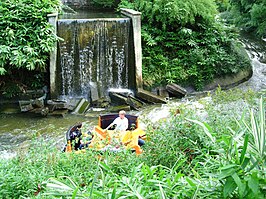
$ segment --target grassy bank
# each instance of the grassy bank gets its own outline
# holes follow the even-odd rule
[[[260,95],[251,91],[246,92],[235,90],[226,92],[219,90],[209,97],[201,99],[197,102],[197,106],[190,104],[169,105],[172,112],[169,118],[162,119],[155,124],[148,122],[148,140],[144,148],[144,154],[137,156],[128,151],[117,153],[107,153],[101,154],[91,151],[81,154],[65,154],[60,152],[54,147],[53,142],[48,143],[38,139],[32,143],[29,148],[20,150],[16,158],[0,162],[0,197],[5,198],[53,198],[57,197],[62,198],[265,198],[266,191],[265,168],[265,114],[265,101],[260,100]],[[256,136],[261,136],[258,140]]]

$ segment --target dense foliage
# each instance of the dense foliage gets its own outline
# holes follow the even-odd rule
[[[92,0],[91,3],[93,7],[101,9],[104,8],[112,8],[112,9],[116,8],[120,1],[121,0]]]
[[[174,82],[184,84],[193,84],[197,89],[201,89],[206,82],[210,81],[214,78],[228,74],[236,73],[245,68],[250,66],[248,59],[243,51],[239,50],[242,46],[235,42],[235,35],[229,27],[227,27],[215,17],[217,13],[214,2],[210,0],[190,0],[186,1],[178,0],[151,0],[153,1],[143,0],[129,1],[123,0],[119,7],[128,7],[142,12],[142,28],[143,50],[143,73],[145,81],[152,85],[157,84],[165,84],[169,82]]]
[[[51,13],[56,10],[60,4],[59,0],[54,1],[50,0],[3,0],[0,4],[0,14],[0,25],[0,72],[1,74],[12,69],[25,68],[29,70],[33,70],[37,68],[44,68],[50,51],[54,47],[54,43],[57,38],[55,34],[53,34],[53,28],[49,24],[47,18],[47,14]]]
[[[26,86],[31,86],[32,89],[39,83],[40,75],[42,80],[44,77],[40,71],[44,71],[47,65],[47,61],[49,57],[49,53],[54,46],[54,44],[57,40],[57,36],[53,32],[53,27],[48,23],[47,14],[51,13],[59,9],[61,2],[60,0],[1,0],[0,5],[0,75],[6,74],[0,78],[0,89],[9,93],[4,93],[7,97],[22,90]],[[36,70],[32,73],[27,72],[27,69],[31,71]]]
[[[231,16],[228,17],[232,22],[236,24],[240,27],[245,31],[250,32],[254,32],[259,35],[262,36],[266,36],[266,19],[265,21],[266,15],[266,1],[264,0],[251,0],[253,1],[247,0],[230,0],[230,9]]]
[[[229,0],[215,0],[215,2],[217,6],[217,8],[219,12],[223,12],[227,10],[229,6]]]
[[[144,154],[137,156],[130,151],[118,153],[104,152],[100,153],[89,150],[85,153],[75,154],[64,154],[55,149],[53,139],[49,142],[38,139],[30,144],[29,148],[25,147],[19,150],[15,158],[8,160],[0,160],[0,195],[4,198],[34,197],[39,198],[119,198],[218,198],[265,198],[266,194],[265,166],[266,162],[265,111],[263,97],[258,104],[257,94],[252,91],[233,90],[229,92],[225,92],[218,89],[214,95],[198,100],[206,108],[193,108],[193,102],[176,106],[171,104],[173,115],[156,123],[149,123],[147,131],[148,138],[144,150]],[[254,105],[259,108],[249,111]]]

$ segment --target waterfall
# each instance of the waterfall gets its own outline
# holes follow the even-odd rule
[[[83,97],[89,99],[92,86],[97,85],[98,94],[100,97],[106,95],[107,88],[128,88],[129,84],[128,79],[128,58],[130,19],[128,18],[98,18],[94,19],[58,19],[58,36],[64,39],[58,43],[58,58],[56,83],[58,88],[58,92],[63,98],[76,97]]]

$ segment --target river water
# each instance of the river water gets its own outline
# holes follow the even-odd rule
[[[14,107],[0,107],[0,111],[5,112],[0,114],[0,158],[9,158],[14,156],[19,147],[28,146],[30,140],[31,140],[35,137],[40,137],[45,140],[52,139],[56,140],[56,144],[59,150],[64,145],[65,139],[65,133],[70,126],[78,122],[83,122],[83,131],[92,130],[93,126],[97,125],[97,121],[98,115],[103,112],[91,112],[85,116],[81,115],[66,114],[64,117],[58,117],[50,116],[45,118],[34,115],[19,113],[9,113],[15,111]],[[251,59],[253,68],[253,76],[246,82],[239,85],[238,88],[243,89],[252,89],[256,91],[261,91],[266,89],[266,63],[265,65],[266,57],[266,49],[265,47],[266,41],[261,39],[257,40],[251,39],[246,36],[242,36],[242,41]],[[149,118],[152,122],[156,122],[162,118],[165,118],[169,116],[171,107],[171,102],[167,105],[150,105],[137,112],[136,111],[128,112],[131,114],[141,115],[140,119],[145,123],[145,118]],[[195,104],[195,106],[200,106],[200,104]],[[201,109],[203,107],[195,107]]]
[[[241,40],[251,60],[251,61],[253,68],[253,76],[247,81],[239,85],[238,87],[245,90],[250,88],[251,89],[255,91],[261,91],[266,89],[266,39],[256,38],[252,37],[248,35],[242,35]]]
[[[10,114],[2,113],[0,116],[0,123],[1,121],[0,130],[0,158],[9,158],[14,156],[16,151],[20,148],[28,145],[30,140],[35,139],[42,138],[43,140],[52,139],[56,140],[56,144],[59,149],[62,147],[65,141],[65,133],[71,125],[73,125],[78,122],[83,122],[83,128],[85,131],[90,130],[93,125],[97,124],[97,113],[93,114],[88,117],[70,114],[67,114],[63,117],[57,117],[51,116],[45,117],[37,116],[32,114],[24,113],[14,113]]]

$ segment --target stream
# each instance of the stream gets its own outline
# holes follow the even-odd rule
[[[260,39],[252,37],[248,35],[243,34],[241,39],[242,42],[251,60],[252,65],[253,69],[253,74],[251,78],[247,81],[239,85],[238,88],[243,89],[245,90],[250,88],[251,89],[255,91],[259,91],[264,90],[266,89],[266,39]]]
[[[15,156],[17,149],[28,145],[30,140],[31,140],[35,137],[41,138],[44,140],[51,139],[55,139],[57,147],[59,150],[63,145],[65,141],[65,133],[71,125],[73,125],[78,122],[83,122],[84,130],[90,130],[91,126],[97,123],[97,118],[96,114],[88,117],[83,116],[79,115],[67,114],[63,117],[56,117],[52,116],[46,117],[37,116],[32,114],[24,113],[13,113],[8,114],[4,113],[5,114],[0,114],[0,120],[1,124],[0,129],[0,158],[9,158]]]
[[[63,117],[59,117],[49,116],[45,118],[41,117],[35,117],[37,116],[26,113],[15,113],[18,107],[10,107],[0,107],[0,159],[6,159],[14,157],[18,149],[24,146],[28,146],[30,141],[35,137],[40,137],[45,140],[52,139],[56,139],[55,145],[60,150],[63,146],[65,142],[65,133],[71,125],[73,125],[78,122],[83,122],[83,131],[92,130],[93,126],[97,125],[98,115],[104,112],[93,111],[86,115],[81,115],[67,114]],[[255,91],[261,91],[266,89],[266,47],[265,49],[266,40],[251,38],[243,34],[241,41],[242,41],[251,59],[253,70],[253,76],[247,81],[237,86],[239,88],[244,90],[251,89]],[[146,118],[150,118],[151,122],[156,122],[162,118],[165,118],[169,116],[171,107],[173,105],[171,101],[169,104],[163,105],[149,105],[139,111],[130,111],[129,114],[140,115],[140,121],[144,122]],[[184,99],[181,101],[173,101],[173,103],[187,103],[189,99]],[[196,103],[197,108],[203,109],[200,103]]]

